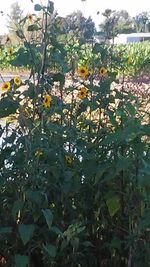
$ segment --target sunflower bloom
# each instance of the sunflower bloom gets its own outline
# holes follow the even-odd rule
[[[39,157],[43,156],[43,151],[40,149],[39,149],[35,152],[35,156],[39,158]]]
[[[28,17],[29,22],[32,23],[33,21],[33,15],[31,14],[29,14]]]
[[[4,82],[2,85],[2,91],[9,91],[11,86],[10,82]]]
[[[99,71],[99,72],[101,76],[105,76],[106,75],[108,71],[105,67],[101,67]]]
[[[67,155],[65,155],[65,159],[68,164],[72,164],[73,160],[73,158],[71,156]]]
[[[22,82],[21,78],[19,76],[15,76],[17,77],[14,77],[14,81],[15,85],[20,86]]]
[[[76,71],[79,76],[84,78],[88,76],[89,74],[89,69],[87,67],[83,66],[79,67]]]
[[[52,97],[48,94],[47,93],[44,97],[43,103],[44,107],[48,108],[49,107],[50,107],[52,101]]]
[[[13,48],[11,47],[10,46],[7,50],[7,54],[11,56],[13,53]]]
[[[80,88],[78,93],[78,97],[82,100],[87,97],[88,93],[88,89],[85,87],[81,87],[83,88]]]

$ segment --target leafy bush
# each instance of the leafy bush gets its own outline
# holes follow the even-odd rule
[[[111,86],[117,74],[113,69],[113,49],[99,44],[90,46],[90,58],[85,57],[87,54],[86,45],[78,39],[77,49],[73,39],[61,42],[57,25],[57,15],[55,18],[53,3],[49,1],[49,6],[34,5],[37,12],[43,10],[42,42],[37,42],[37,38],[28,43],[23,33],[21,37],[25,45],[17,51],[11,63],[16,66],[29,66],[31,70],[31,77],[24,82],[18,76],[2,85],[2,94],[0,102],[0,111],[1,117],[6,125],[0,129],[1,143],[0,160],[0,247],[1,265],[12,267],[35,267],[80,266],[85,267],[108,266],[115,267],[135,265],[145,267],[150,265],[149,250],[149,228],[150,224],[149,215],[150,199],[149,194],[150,160],[149,143],[150,127],[148,123],[143,120],[144,113],[138,112],[142,101],[126,91],[122,85],[120,90]],[[32,26],[28,30],[35,32],[34,21]]]

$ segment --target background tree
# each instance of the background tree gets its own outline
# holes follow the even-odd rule
[[[120,33],[131,33],[135,31],[134,25],[133,23],[133,19],[126,10],[119,10],[121,11],[116,11],[115,10],[114,15],[117,19],[117,22],[115,27],[119,34]]]
[[[17,29],[19,21],[21,20],[23,13],[23,11],[18,3],[19,2],[16,2],[12,4],[11,7],[10,15],[8,15],[9,17],[8,21],[8,25],[7,26],[10,31],[13,31]]]
[[[115,28],[116,24],[117,24],[118,18],[114,15],[115,11],[110,9],[106,9],[102,14],[104,17],[104,22],[99,25],[100,31],[99,33],[104,36],[106,40],[108,40],[114,38],[117,34],[117,32]]]
[[[16,30],[18,30],[19,23],[22,18],[23,12],[23,11],[18,3],[19,2],[16,2],[11,5],[11,10],[9,16],[8,14],[8,19],[7,26],[9,31],[9,35],[11,36],[12,41],[16,42],[18,39],[16,34]]]
[[[150,32],[150,13],[148,12],[143,12],[139,14],[134,18],[134,23],[136,31],[139,32]]]
[[[79,37],[87,39],[91,39],[94,33],[95,29],[95,24],[92,20],[91,17],[85,18],[82,13],[81,11],[76,11],[78,12],[74,12],[67,16],[66,15],[65,22],[65,29],[66,33],[70,33],[72,31],[77,35],[75,36]]]
[[[100,25],[99,24],[101,33],[104,33],[106,39],[110,39],[114,38],[117,34],[126,33],[130,33],[135,31],[134,27],[133,20],[129,15],[129,14],[126,10],[114,11],[116,10],[106,9],[104,13],[102,14],[104,17],[104,21]]]

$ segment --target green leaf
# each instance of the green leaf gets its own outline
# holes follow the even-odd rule
[[[13,131],[11,135],[6,137],[5,139],[4,137],[5,143],[9,144],[13,144],[16,138],[16,133],[14,132]]]
[[[16,34],[20,39],[24,39],[24,34],[22,30],[18,29],[16,32]]]
[[[122,157],[124,156],[119,155],[118,161],[116,163],[116,173],[119,173],[120,171],[129,169],[129,168],[132,163],[127,157]]]
[[[150,226],[150,215],[148,211],[147,214],[146,212],[143,218],[142,217],[139,223],[139,229],[141,230],[145,230],[149,228]]]
[[[61,244],[61,249],[60,247],[61,251],[65,250],[68,245],[68,240],[66,239],[64,239]]]
[[[49,0],[48,3],[48,12],[50,12],[52,14],[54,11],[54,3],[53,2]]]
[[[53,219],[53,215],[50,209],[45,209],[47,210],[42,210],[43,213],[46,220],[47,224],[50,230],[52,223]]]
[[[117,212],[120,208],[120,200],[118,196],[114,196],[109,198],[106,200],[106,202],[110,216],[113,217]]]
[[[97,53],[95,54],[102,52],[103,48],[101,44],[97,43],[96,43],[93,48],[93,53]]]
[[[121,246],[122,241],[118,238],[115,236],[114,236],[111,241],[110,246],[112,248],[118,249],[120,252]]]
[[[10,99],[9,97],[5,97],[1,99],[0,102],[0,118],[3,118],[15,113],[19,105],[18,102],[14,101],[16,100]]]
[[[40,29],[37,24],[31,24],[33,25],[29,25],[27,29],[29,31],[38,31]]]
[[[33,235],[35,229],[35,225],[31,224],[31,225],[20,224],[19,226],[19,230],[20,236],[24,245],[26,245],[29,241]]]
[[[39,4],[35,4],[34,6],[34,10],[37,11],[41,11],[42,10],[42,6]]]
[[[51,231],[55,233],[56,233],[56,234],[61,236],[62,234],[61,230],[57,227],[56,226],[52,226],[54,227],[51,227]]]
[[[97,168],[97,164],[96,159],[88,158],[90,159],[88,159],[84,161],[83,162],[83,166],[85,171],[85,175],[88,177],[92,177],[96,172]]]
[[[29,190],[31,189],[28,190],[25,192],[26,196],[27,199],[34,203],[38,204],[39,205],[41,203],[42,199],[42,195],[40,191],[34,190]]]
[[[60,82],[60,86],[63,87],[65,83],[65,75],[60,73],[56,73],[58,74],[54,74],[53,79],[54,83],[55,82],[59,81]]]
[[[84,241],[82,244],[86,247],[94,247],[92,243],[89,241]]]
[[[12,233],[12,227],[4,227],[0,228],[0,234],[5,234]]]
[[[10,64],[12,64],[14,66],[27,66],[29,64],[30,66],[31,60],[31,56],[30,52],[24,49],[25,48],[20,48],[17,52],[17,53],[16,57],[12,60],[11,59]]]
[[[16,254],[15,257],[15,267],[26,267],[28,265],[29,261],[29,257],[24,255]]]
[[[22,94],[26,97],[30,97],[28,98],[33,99],[35,96],[35,92],[34,85],[33,84],[29,84],[29,86],[27,90],[25,90]]]
[[[43,245],[43,249],[46,251],[49,256],[53,258],[56,257],[56,247],[54,245],[48,244],[47,245]]]
[[[79,239],[80,238],[76,237],[74,238],[73,238],[70,242],[75,252],[76,251],[77,251],[79,247]]]
[[[106,163],[102,163],[104,164],[98,166],[96,171],[95,180],[95,184],[99,183],[103,177],[104,174],[108,172],[106,171],[109,171],[110,167],[110,165]]]
[[[149,136],[150,136],[150,124],[146,124],[148,125],[144,125],[142,126],[142,130],[143,136],[145,134]]]

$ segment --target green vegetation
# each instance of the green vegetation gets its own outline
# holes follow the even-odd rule
[[[114,49],[120,56],[119,62],[120,64],[120,68],[119,72],[124,73],[128,75],[133,75],[141,73],[139,72],[147,73],[150,67],[150,44],[149,40],[144,42],[131,43],[122,45],[116,45]]]
[[[99,46],[99,50],[105,54],[105,50],[113,52],[113,54],[111,58],[111,62],[114,67],[114,70],[118,72],[118,75],[126,74],[131,76],[137,74],[141,72],[148,72],[150,64],[150,44],[149,40],[144,42],[132,43],[121,45],[113,45],[115,46],[107,45],[100,45],[96,44],[95,48]],[[30,69],[31,56],[25,60],[23,59],[27,52],[28,48],[26,47],[28,44],[24,43],[25,47],[21,45],[19,49],[16,47],[12,47],[13,51],[11,55],[9,52],[9,48],[11,47],[11,43],[4,47],[1,47],[0,54],[0,69],[4,71],[13,71],[18,72],[21,70],[29,71]],[[64,43],[64,52],[68,54],[72,53],[72,50],[80,55],[79,64],[85,64],[90,61],[93,56],[91,52],[92,50],[92,45],[79,43],[75,37],[75,40],[72,34],[67,37],[63,35],[65,34],[61,34],[58,39]],[[16,61],[15,56],[22,57],[23,61],[19,61],[19,67]],[[98,51],[94,58],[99,58]],[[71,41],[69,45],[70,38],[73,38],[72,43]],[[49,51],[52,50],[49,46]],[[52,66],[49,64],[49,68]]]
[[[133,73],[133,69],[137,71],[142,67],[147,67],[149,63],[149,43],[128,45],[128,51],[125,46],[115,47],[111,45],[89,43],[89,39],[83,34],[80,38],[75,31],[64,35],[62,20],[55,14],[53,2],[49,1],[48,6],[35,5],[36,16],[25,17],[22,21],[22,26],[31,19],[26,31],[20,28],[16,33],[22,44],[9,55],[3,49],[1,64],[5,62],[17,68],[23,67],[30,69],[30,78],[24,81],[17,75],[11,80],[3,83],[0,104],[0,118],[4,119],[5,126],[0,128],[0,265],[8,267],[123,267],[130,266],[146,267],[150,266],[150,157],[150,113],[143,109],[143,99],[135,96],[120,84],[120,90],[112,85],[118,74]],[[29,34],[33,37],[28,39]]]
[[[107,38],[111,38],[117,34],[122,33],[142,32],[150,32],[150,12],[143,12],[139,14],[136,15],[136,17],[131,17],[127,11],[125,10],[121,10],[117,11],[109,9],[106,9],[104,13],[103,14],[104,18],[103,22],[98,26],[100,26],[100,30]]]

